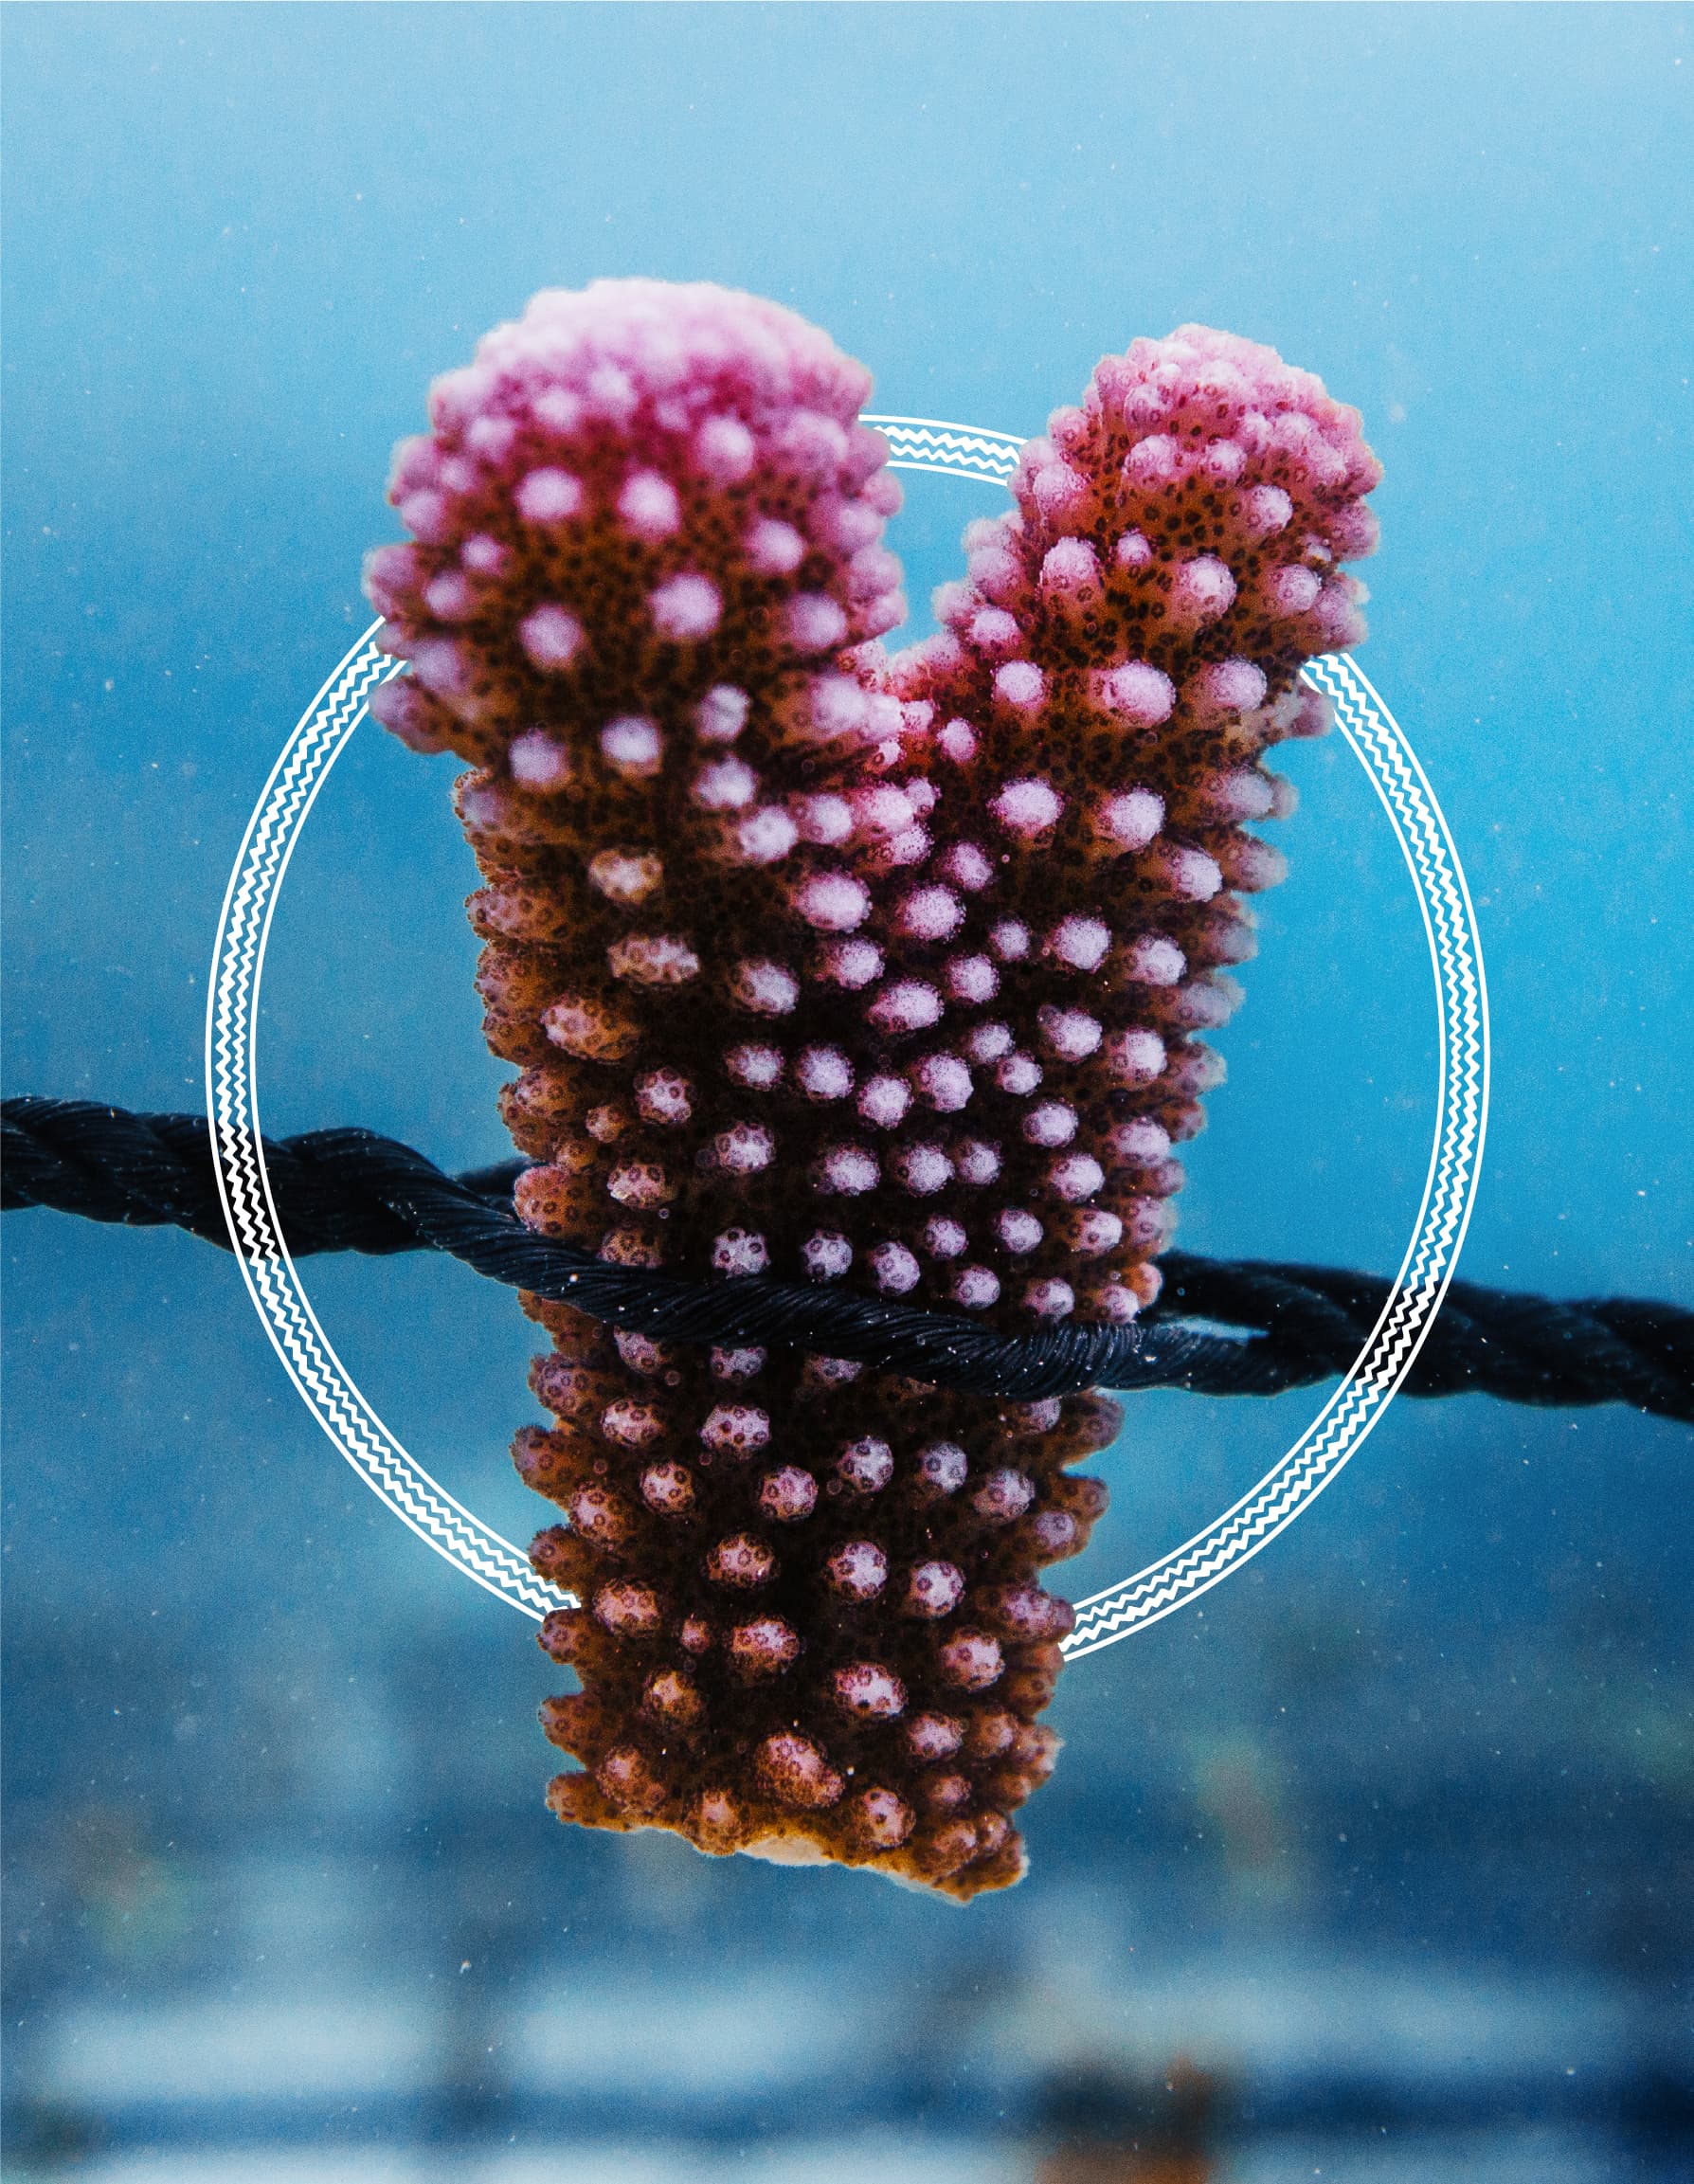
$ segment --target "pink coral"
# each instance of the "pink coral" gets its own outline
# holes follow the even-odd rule
[[[1299,661],[1354,633],[1359,593],[1333,565],[1371,542],[1361,497],[1376,475],[1352,416],[1265,351],[1195,329],[1103,363],[1084,403],[1024,453],[1013,515],[970,529],[970,577],[938,601],[946,634],[888,662],[874,642],[903,612],[881,526],[898,503],[881,439],[856,423],[869,382],[822,334],[776,306],[714,289],[627,281],[542,297],[431,391],[432,434],[399,450],[391,494],[416,542],[372,555],[368,586],[413,675],[383,693],[378,711],[403,741],[470,759],[458,806],[488,884],[473,900],[489,1041],[521,1071],[502,1108],[532,1166],[517,1189],[525,1220],[626,1265],[841,1281],[1018,1328],[1068,1316],[1122,1322],[1155,1293],[1181,1139],[1221,1067],[1193,1035],[1227,1017],[1252,933],[1237,894],[1278,877],[1278,857],[1243,828],[1289,802],[1259,758],[1272,741],[1321,727]],[[560,1814],[604,1826],[669,1826],[712,1851],[794,1844],[969,1896],[1022,1870],[1011,1814],[1051,1766],[1054,1740],[1037,1726],[1071,1612],[1033,1581],[1041,1566],[1082,1548],[1104,1494],[1063,1468],[1111,1435],[1116,1414],[1090,1398],[1016,1408],[970,1401],[824,1359],[671,1353],[529,1299],[556,1344],[532,1379],[556,1428],[518,1435],[519,1471],[569,1518],[535,1543],[535,1565],[583,1599],[542,1633],[585,1687],[547,1709],[549,1734],[586,1766],[552,1785]]]
[[[1169,1241],[1167,1200],[1181,1178],[1169,1147],[1201,1127],[1196,1096],[1222,1069],[1195,1035],[1227,1020],[1241,994],[1223,967],[1252,953],[1251,919],[1238,899],[1282,877],[1282,857],[1242,827],[1291,805],[1291,791],[1261,764],[1270,745],[1323,726],[1322,703],[1297,678],[1307,658],[1361,636],[1362,588],[1336,566],[1375,543],[1363,498],[1380,476],[1353,412],[1263,347],[1192,326],[1101,362],[1080,407],[1054,413],[1049,438],[1026,444],[1013,484],[1016,512],[969,528],[970,579],[937,595],[945,634],[892,659],[882,679],[906,708],[905,756],[933,786],[927,859],[863,929],[952,999],[937,1035],[964,1061],[994,1050],[1006,1057],[973,1075],[969,1120],[1000,1152],[987,1220],[970,1237],[1005,1296],[1037,1318],[1127,1319],[1157,1291],[1152,1256]],[[920,930],[901,912],[927,877],[980,858],[989,877],[952,898],[957,918]],[[957,1303],[957,1278],[932,1263],[913,1301]],[[963,980],[993,957],[996,985],[973,1004]],[[967,1218],[964,1194],[944,1210]]]

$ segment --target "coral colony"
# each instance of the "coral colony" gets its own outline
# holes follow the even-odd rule
[[[1121,1325],[1157,1296],[1178,1162],[1222,1065],[1196,1035],[1226,1020],[1255,939],[1247,896],[1282,876],[1281,855],[1244,828],[1292,807],[1264,751],[1327,725],[1302,661],[1360,639],[1361,587],[1337,568],[1376,542],[1363,496],[1380,475],[1353,412],[1265,348],[1195,326],[1102,361],[1083,400],[1022,450],[1010,513],[967,530],[968,579],[938,595],[941,634],[890,658],[877,641],[904,618],[900,569],[881,535],[900,498],[882,437],[856,422],[870,378],[818,330],[772,303],[712,287],[626,280],[542,295],[430,392],[431,432],[399,447],[390,496],[415,543],[378,549],[367,570],[387,649],[411,664],[371,708],[406,745],[467,759],[456,804],[487,885],[471,898],[490,1046],[520,1070],[501,1106],[530,1167],[516,1190],[525,1221],[614,1261],[701,1278],[758,1272],[861,1288],[1018,1332],[1065,1316]],[[1052,1769],[1057,1739],[1041,1724],[1072,1612],[1036,1579],[1085,1544],[1106,1491],[1068,1468],[1113,1438],[1120,1413],[1099,1396],[1018,1404],[946,1392],[825,1356],[661,1346],[531,1296],[525,1308],[553,1339],[532,1381],[553,1424],[517,1433],[517,1470],[567,1520],[535,1540],[533,1566],[581,1601],[546,1618],[540,1642],[582,1687],[543,1709],[549,1738],[581,1763],[549,1790],[561,1819],[676,1831],[704,1850],[869,1866],[962,1899],[1018,1880],[1025,1861],[1012,1815]]]

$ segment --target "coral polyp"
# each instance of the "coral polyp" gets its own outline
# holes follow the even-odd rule
[[[1243,896],[1276,880],[1282,859],[1246,827],[1291,805],[1262,753],[1326,724],[1301,661],[1357,636],[1360,589],[1335,565],[1370,548],[1373,463],[1353,414],[1264,350],[1196,328],[1102,363],[1084,402],[1023,454],[1010,514],[968,532],[969,579],[938,598],[943,634],[890,659],[878,641],[905,613],[882,526],[900,502],[882,438],[857,422],[869,377],[816,330],[777,306],[712,287],[620,280],[542,297],[431,391],[432,433],[399,449],[390,493],[413,543],[377,550],[367,569],[387,647],[412,666],[372,707],[406,744],[465,757],[457,807],[487,884],[471,899],[489,1044],[519,1071],[501,1110],[529,1167],[516,1190],[525,1221],[614,1261],[705,1279],[755,1272],[856,1287],[1018,1330],[1066,1317],[1122,1324],[1155,1297],[1184,1140],[1222,1066],[1197,1036],[1228,1017],[1253,932]],[[1086,1543],[1105,1490],[1068,1468],[1113,1436],[1118,1414],[1097,1398],[998,1405],[829,1359],[747,1348],[669,1349],[528,1298],[554,1341],[532,1383],[555,1425],[518,1434],[517,1468],[565,1516],[534,1543],[534,1566],[580,1600],[549,1618],[541,1642],[582,1686],[544,1710],[549,1737],[581,1763],[549,1793],[562,1818],[676,1830],[703,1849],[864,1863],[964,1898],[1019,1875],[1016,1809],[1050,1770],[1056,1740],[1040,1725],[1072,1613],[1036,1579]]]

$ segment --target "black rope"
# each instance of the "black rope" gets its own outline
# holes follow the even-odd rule
[[[363,1129],[327,1129],[263,1144],[273,1200],[290,1253],[445,1251],[491,1278],[568,1303],[611,1325],[672,1342],[802,1345],[981,1395],[1023,1400],[1089,1387],[1179,1387],[1208,1394],[1275,1394],[1343,1374],[1361,1351],[1394,1289],[1387,1279],[1340,1270],[1166,1254],[1161,1301],[1131,1329],[1064,1324],[1008,1338],[972,1320],[909,1308],[853,1291],[812,1288],[756,1275],[704,1282],[602,1262],[590,1254],[527,1230],[511,1207],[520,1160],[449,1177],[412,1148]],[[1454,1282],[1402,1390],[1415,1397],[1483,1392],[1522,1403],[1572,1406],[1615,1401],[1694,1423],[1694,1314],[1667,1304],[1623,1298],[1560,1302]],[[0,1102],[0,1211],[41,1206],[127,1225],[176,1225],[227,1249],[230,1245],[204,1117],[139,1114],[87,1102],[24,1097]],[[1254,1330],[1245,1341],[1205,1331],[1195,1320]]]

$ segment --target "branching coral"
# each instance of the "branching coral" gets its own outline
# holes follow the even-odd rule
[[[1176,1162],[1219,1065],[1193,1035],[1227,1017],[1252,932],[1240,895],[1279,876],[1280,857],[1243,827],[1289,804],[1260,753],[1325,721],[1294,678],[1305,657],[1356,636],[1358,589],[1334,566],[1373,543],[1361,497],[1377,478],[1354,416],[1265,351],[1194,328],[1111,360],[1019,467],[1016,514],[971,529],[970,582],[943,594],[944,635],[889,661],[876,641],[905,612],[882,525],[899,503],[881,439],[856,422],[869,381],[820,334],[779,307],[713,288],[628,281],[544,296],[431,391],[432,434],[400,447],[390,494],[415,542],[371,555],[367,584],[411,677],[386,687],[376,710],[407,744],[470,759],[457,803],[487,884],[472,900],[490,1044],[521,1071],[502,1106],[530,1168],[517,1193],[527,1221],[615,1259],[704,1277],[769,1271],[985,1314],[1010,1328],[1069,1314],[1123,1321],[1155,1294]],[[583,1687],[544,1710],[549,1736],[582,1763],[549,1793],[562,1818],[676,1830],[702,1848],[870,1864],[965,1898],[1023,1869],[1011,1814],[1050,1769],[1056,1740],[1039,1724],[1072,1615],[1035,1579],[1085,1543],[1105,1491],[1066,1468],[1112,1437],[1118,1415],[1098,1398],[997,1407],[822,1358],[669,1351],[530,1298],[555,1345],[532,1377],[554,1428],[518,1434],[517,1468],[568,1519],[535,1542],[535,1567],[580,1597],[541,1635]]]

